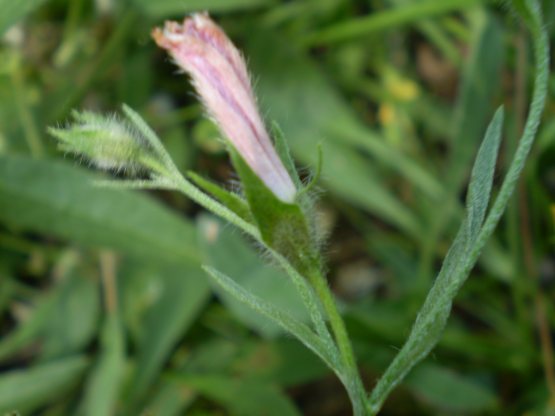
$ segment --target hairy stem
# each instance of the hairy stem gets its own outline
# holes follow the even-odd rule
[[[348,334],[343,319],[340,314],[335,301],[333,295],[325,278],[321,272],[321,267],[317,264],[313,264],[309,271],[307,272],[307,276],[321,302],[329,320],[344,366],[344,377],[342,381],[347,389],[352,402],[354,415],[359,416],[363,416],[368,414],[366,408],[364,388],[357,367],[356,360]]]

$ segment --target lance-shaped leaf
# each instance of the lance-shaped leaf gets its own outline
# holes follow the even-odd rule
[[[210,267],[204,267],[204,269],[218,285],[240,301],[248,305],[254,310],[264,315],[279,325],[294,336],[323,360],[331,369],[338,370],[335,360],[322,340],[306,325],[292,317],[284,311],[278,309],[272,305],[248,292],[240,286],[232,279],[224,274]]]
[[[467,208],[468,224],[470,228],[470,238],[473,239],[477,234],[484,220],[490,197],[498,152],[501,140],[501,136],[504,116],[503,108],[499,108],[496,112],[487,130],[474,163],[467,195]]]

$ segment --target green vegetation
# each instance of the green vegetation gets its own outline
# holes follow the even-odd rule
[[[353,373],[350,346],[322,279],[317,248],[299,254],[297,248],[326,235],[323,251],[329,283],[337,298],[369,399],[368,408],[384,415],[555,415],[555,226],[555,78],[546,59],[548,41],[555,38],[555,3],[545,0],[540,10],[534,0],[493,3],[477,0],[126,0],[0,0],[0,367],[0,414],[81,415],[236,415],[240,416],[349,415],[361,388]],[[316,176],[318,200],[308,196],[300,206],[316,214],[318,224],[306,223],[298,205],[280,204],[238,155],[231,162],[215,128],[206,118],[187,81],[150,39],[150,30],[164,19],[178,20],[197,9],[208,10],[247,56],[261,106],[274,132],[279,153],[285,156],[287,145],[305,184]],[[284,250],[279,227],[284,214],[299,231]],[[233,190],[240,175],[249,203],[214,187],[215,182]],[[192,191],[190,180],[229,206],[227,211]],[[179,190],[243,230],[239,231],[173,190]],[[73,153],[86,154],[103,162],[95,164]],[[160,174],[151,181],[144,173],[149,169]],[[119,167],[106,173],[96,167]],[[308,278],[305,282],[287,261]],[[89,136],[102,145],[90,147]]]

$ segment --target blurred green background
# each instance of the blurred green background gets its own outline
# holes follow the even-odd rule
[[[315,357],[280,329],[211,286],[199,265],[211,264],[261,296],[305,320],[307,316],[285,276],[260,259],[260,251],[236,232],[175,193],[115,191],[94,187],[91,180],[106,175],[87,168],[87,163],[57,152],[54,140],[45,134],[46,126],[63,125],[73,108],[116,113],[124,102],[139,111],[159,134],[182,171],[192,170],[233,187],[236,180],[214,126],[207,120],[187,80],[149,38],[152,27],[200,9],[209,11],[247,56],[264,115],[282,128],[304,177],[315,169],[318,144],[322,144],[324,161],[318,208],[322,229],[329,234],[327,252],[330,282],[342,305],[367,386],[371,388],[405,339],[460,220],[469,170],[486,126],[497,106],[504,103],[508,114],[498,178],[509,163],[525,118],[532,77],[530,42],[524,26],[507,4],[472,0],[0,0],[0,329],[0,414],[43,415],[237,415],[241,416],[350,415],[350,406],[341,385]],[[555,80],[553,76],[543,125],[517,194],[472,276],[456,300],[452,317],[437,349],[388,400],[382,415],[555,415],[555,385],[553,355],[555,280],[554,232],[555,200]],[[555,2],[544,0],[544,15],[551,37],[555,40]]]

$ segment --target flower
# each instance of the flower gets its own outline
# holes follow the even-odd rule
[[[291,203],[295,199],[296,187],[275,150],[258,109],[245,62],[241,54],[219,26],[205,13],[195,13],[184,20],[183,25],[176,22],[166,22],[163,29],[155,28],[152,35],[157,44],[168,51],[178,66],[188,73],[209,114],[215,121],[219,128],[253,171],[276,196],[284,202]]]

